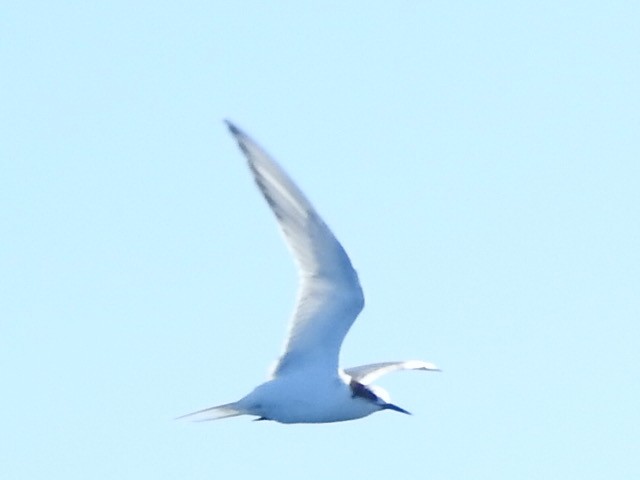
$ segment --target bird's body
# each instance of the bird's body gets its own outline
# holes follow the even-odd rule
[[[351,388],[344,377],[340,375],[328,376],[322,375],[314,376],[303,371],[289,375],[276,377],[260,385],[246,396],[237,402],[237,407],[267,420],[272,420],[282,423],[322,423],[349,420],[364,417],[378,410],[378,406],[365,398],[354,396]]]
[[[433,364],[421,361],[389,362],[361,366],[343,370],[338,365],[339,354],[343,339],[364,305],[364,298],[358,277],[344,249],[304,195],[274,160],[249,137],[231,123],[226,122],[246,157],[257,184],[276,217],[299,268],[300,283],[297,302],[284,350],[269,379],[240,400],[184,415],[195,420],[211,420],[240,415],[255,415],[260,420],[271,420],[283,423],[325,423],[357,419],[385,409],[408,413],[390,402],[388,394],[381,388],[370,384],[376,377],[397,370],[438,370]]]

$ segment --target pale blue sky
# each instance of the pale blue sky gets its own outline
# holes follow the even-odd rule
[[[640,7],[638,2],[278,2],[218,2],[210,1],[4,2],[0,16],[0,229],[0,381],[0,476],[4,479],[141,479],[289,478],[444,479],[640,479],[640,219]],[[263,144],[290,172],[343,242],[361,276],[368,305],[347,339],[342,359],[345,365],[410,358],[433,360],[445,370],[442,374],[401,373],[379,381],[413,417],[384,412],[359,421],[316,426],[288,426],[239,418],[202,425],[172,421],[173,416],[238,398],[261,381],[280,348],[295,293],[295,271],[273,221],[221,119],[231,118]]]

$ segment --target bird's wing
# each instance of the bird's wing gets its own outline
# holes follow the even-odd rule
[[[385,374],[401,370],[414,370],[441,371],[438,367],[432,363],[416,360],[411,360],[407,361],[385,362],[354,367],[345,370],[346,374],[356,381],[364,385],[368,385],[376,379]]]
[[[347,332],[364,306],[364,298],[358,277],[344,249],[304,195],[283,170],[261,147],[242,131],[227,120],[228,126],[244,154],[258,186],[275,215],[289,247],[296,261],[299,272],[299,287],[297,301],[290,324],[284,351],[273,371],[273,376],[283,375],[299,369],[310,370],[336,375],[340,348]]]

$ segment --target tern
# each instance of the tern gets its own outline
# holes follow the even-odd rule
[[[256,183],[274,214],[299,269],[299,286],[297,300],[285,343],[285,347],[268,380],[238,401],[212,407],[182,416],[199,422],[243,415],[257,416],[256,420],[269,420],[285,424],[338,422],[362,418],[379,411],[388,410],[409,414],[409,412],[392,403],[387,392],[371,383],[384,374],[401,370],[416,370],[435,371],[440,370],[432,363],[418,360],[382,362],[343,369],[339,368],[339,354],[344,338],[364,306],[364,298],[359,279],[345,250],[302,192],[279,165],[249,136],[229,121],[225,121],[229,129],[245,156]]]

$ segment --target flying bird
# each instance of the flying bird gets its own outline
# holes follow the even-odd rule
[[[347,333],[364,306],[364,297],[358,276],[345,250],[302,192],[279,165],[249,136],[230,122],[225,122],[244,155],[258,187],[274,214],[298,268],[299,284],[296,306],[290,322],[284,350],[271,373],[270,378],[238,401],[212,407],[179,417],[200,421],[214,420],[242,415],[257,416],[256,420],[270,420],[286,424],[301,423],[326,423],[358,419],[379,411],[388,410],[409,414],[406,410],[392,403],[387,392],[371,383],[384,374],[401,370],[439,371],[435,364],[417,360],[384,362],[342,369],[338,365],[341,346]]]

